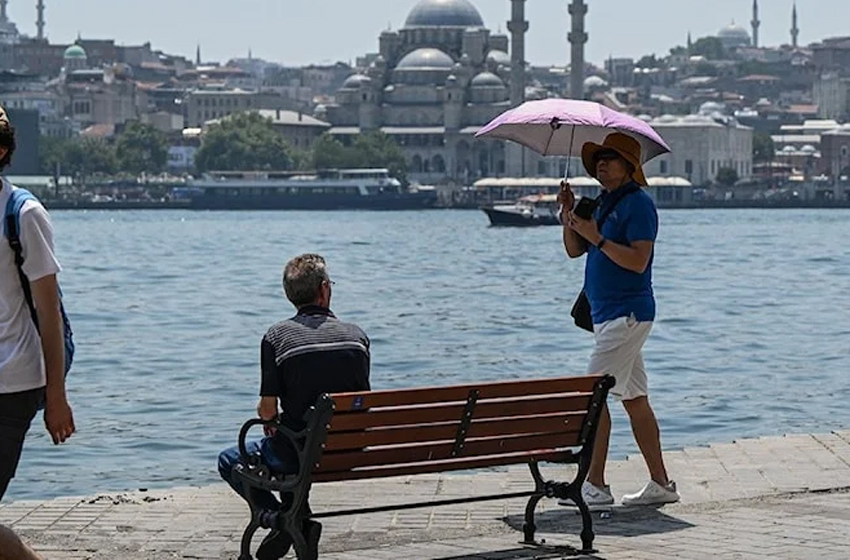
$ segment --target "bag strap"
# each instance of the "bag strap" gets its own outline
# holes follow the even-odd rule
[[[14,254],[15,263],[24,294],[33,322],[38,330],[38,319],[32,295],[30,283],[23,269],[24,260],[22,244],[20,238],[20,215],[22,208],[26,201],[35,199],[34,195],[24,189],[12,189],[5,209],[4,220],[5,232],[10,246]]]
[[[641,190],[640,187],[634,184],[629,185],[618,189],[610,196],[614,196],[613,201],[600,216],[599,220],[597,222],[598,227],[601,231],[601,228],[604,223],[613,212],[619,203],[627,196]],[[601,204],[603,195],[600,195],[597,199]]]

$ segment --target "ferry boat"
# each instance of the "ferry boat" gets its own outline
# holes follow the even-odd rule
[[[516,226],[523,227],[547,225],[559,225],[558,213],[560,208],[557,199],[557,195],[549,194],[540,194],[524,196],[511,203],[498,203],[480,208],[488,215],[492,226]]]
[[[186,186],[172,192],[175,199],[188,199],[190,208],[213,210],[338,210],[349,209],[394,210],[426,209],[436,206],[438,193],[432,188],[405,189],[398,180],[390,176],[388,169],[336,169],[312,172],[211,172],[187,181]]]

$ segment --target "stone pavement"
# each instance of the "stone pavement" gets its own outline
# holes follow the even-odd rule
[[[583,558],[626,559],[778,558],[789,559],[850,559],[850,432],[760,438],[666,453],[668,466],[684,498],[681,503],[659,509],[615,509],[609,518],[594,516],[597,554]],[[207,487],[58,499],[44,502],[16,502],[0,505],[0,523],[11,526],[50,560],[85,560],[235,559],[248,508],[222,484]],[[320,557],[324,560],[408,559],[483,560],[582,558],[569,548],[529,549],[519,545],[525,500],[510,500],[325,520]],[[385,504],[412,499],[421,500],[531,489],[531,478],[526,468],[518,467],[496,472],[413,477],[316,485],[311,498],[315,510]],[[546,499],[538,507],[539,536],[557,545],[579,545],[580,516]],[[639,489],[646,477],[640,457],[611,463],[608,477],[617,495]],[[566,480],[550,466],[548,477]]]

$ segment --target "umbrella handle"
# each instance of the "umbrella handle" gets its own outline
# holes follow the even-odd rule
[[[572,153],[574,144],[575,132],[576,126],[574,123],[572,126],[570,144],[570,148],[568,153],[570,154],[568,158],[568,165],[566,166],[566,170],[564,180],[567,181],[570,175],[572,157]]]

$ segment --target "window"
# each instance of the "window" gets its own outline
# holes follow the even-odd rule
[[[685,163],[685,171],[688,176],[690,176],[693,172],[693,161],[691,160],[686,160]]]
[[[660,174],[665,176],[668,172],[668,162],[666,161],[661,161],[660,164]]]
[[[538,175],[542,176],[546,175],[546,163],[545,161],[541,161],[539,162],[538,163]]]

